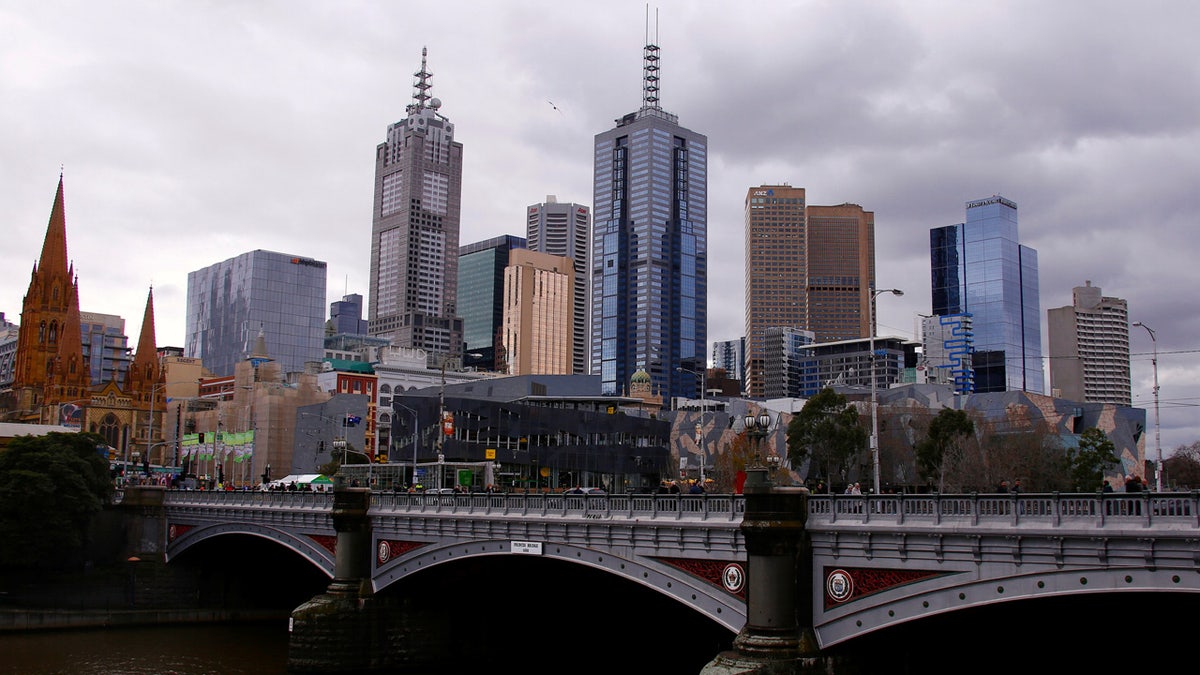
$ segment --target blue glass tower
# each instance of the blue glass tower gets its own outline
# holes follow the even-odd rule
[[[1036,251],[1018,243],[1017,204],[999,195],[966,203],[966,223],[932,229],[930,235],[932,302],[932,313],[938,316],[972,314],[974,390],[981,393],[1015,390],[1044,393],[1044,382],[1041,347],[1039,283]]]
[[[599,375],[604,394],[626,393],[634,373],[643,367],[650,376],[652,389],[667,401],[673,396],[697,397],[702,384],[698,374],[706,367],[707,321],[707,137],[680,126],[676,115],[663,111],[658,100],[658,46],[649,43],[644,50],[643,104],[639,110],[616,120],[616,127],[595,136],[590,359],[592,375]]]

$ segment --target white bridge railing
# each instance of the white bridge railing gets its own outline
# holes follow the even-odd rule
[[[740,522],[746,509],[743,495],[711,494],[692,495],[656,494],[520,494],[498,493],[413,494],[378,491],[371,494],[371,515],[431,515],[446,514],[507,517],[522,516],[542,518],[613,517],[635,519]],[[167,490],[163,502],[169,507],[196,507],[297,510],[327,510],[332,508],[334,492],[285,492]]]
[[[1059,527],[1150,526],[1200,529],[1200,490],[1184,493],[1115,493],[987,494],[953,495],[932,494],[898,495],[813,495],[808,501],[808,525],[824,529],[864,524],[880,526],[979,525],[1022,525]]]

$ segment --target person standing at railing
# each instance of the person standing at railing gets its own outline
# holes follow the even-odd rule
[[[1001,480],[1001,481],[997,489],[997,493],[1009,493],[1009,485],[1007,480]]]
[[[1015,479],[1012,489],[1012,493],[1019,494],[1022,490],[1021,482],[1020,479]]]
[[[1102,493],[1110,493],[1114,492],[1114,490],[1108,479],[1103,479]]]

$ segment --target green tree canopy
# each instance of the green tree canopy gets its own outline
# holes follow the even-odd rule
[[[798,414],[794,415],[787,428],[787,445],[789,459],[793,467],[799,467],[807,459],[811,459],[809,474],[829,478],[833,473],[848,470],[854,463],[854,458],[865,449],[869,434],[859,423],[858,411],[845,397],[830,388],[826,388],[808,400]]]
[[[1081,435],[1078,448],[1067,448],[1067,459],[1072,482],[1076,491],[1087,492],[1099,490],[1102,486],[1104,470],[1118,463],[1114,444],[1102,430],[1094,427],[1086,429]]]
[[[948,408],[943,408],[930,423],[926,438],[916,444],[916,453],[919,473],[928,480],[937,480],[939,491],[943,491],[947,472],[960,463],[965,454],[965,442],[973,436],[975,429],[974,423],[965,411]]]
[[[51,432],[43,436],[20,436],[12,439],[6,448],[0,451],[0,540],[6,543],[0,550],[0,565],[11,567],[61,567],[76,559],[83,551],[91,518],[110,501],[113,489],[107,454],[96,450],[104,447],[104,439],[95,434]]]

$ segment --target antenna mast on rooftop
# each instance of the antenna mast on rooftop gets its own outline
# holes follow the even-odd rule
[[[643,109],[651,108],[660,110],[659,93],[659,48],[656,44],[658,40],[658,10],[655,11],[654,38],[651,42],[649,18],[649,8],[647,4],[646,33],[646,43],[644,50]]]

